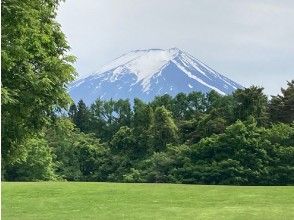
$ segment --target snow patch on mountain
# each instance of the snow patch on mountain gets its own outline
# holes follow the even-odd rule
[[[213,89],[222,95],[232,93],[235,89],[243,87],[217,72],[189,54],[176,48],[172,48],[166,50],[158,49],[140,50],[132,51],[119,57],[103,67],[93,74],[83,79],[78,80],[72,84],[69,88],[70,93],[75,101],[79,99],[85,99],[89,104],[97,98],[131,98],[138,97],[148,101],[155,97],[153,96],[167,94],[174,95],[180,92],[188,93],[193,91],[208,92]]]
[[[143,87],[143,91],[147,91],[150,86],[150,81],[154,73],[160,73],[163,68],[167,65],[170,60],[177,56],[179,50],[175,48],[171,48],[173,49],[165,50],[156,49],[150,50],[141,50],[133,51],[118,58],[95,73],[98,75],[111,71],[113,72],[109,79],[112,82],[118,80],[119,76],[120,76],[126,72],[131,72],[135,74],[137,78],[136,83],[140,82]]]

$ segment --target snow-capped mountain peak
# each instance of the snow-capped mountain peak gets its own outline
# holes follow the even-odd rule
[[[172,48],[167,50],[158,49],[140,50],[133,51],[129,53],[123,55],[113,61],[109,64],[102,67],[96,74],[99,75],[112,70],[113,74],[110,76],[109,80],[113,82],[119,78],[119,76],[125,74],[125,72],[131,72],[136,75],[137,79],[136,83],[140,81],[144,91],[148,90],[150,86],[150,81],[153,75],[160,72],[165,66],[179,54],[180,50],[176,48]]]
[[[164,49],[135,50],[121,56],[109,63],[93,74],[83,79],[76,81],[70,87],[70,92],[74,100],[82,99],[86,99],[89,103],[93,101],[97,98],[131,98],[138,97],[147,100],[151,100],[155,95],[169,94],[174,95],[179,92],[187,92],[196,91],[207,92],[213,89],[221,94],[226,94],[230,93],[241,86],[215,71],[189,54],[177,48]],[[84,90],[87,90],[87,94],[83,95]]]

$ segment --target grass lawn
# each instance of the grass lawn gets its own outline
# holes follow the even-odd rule
[[[22,220],[32,220],[55,219],[59,220],[76,219],[168,219],[208,219],[219,220],[242,219],[246,220],[261,219],[279,219],[290,220],[294,219],[294,187],[253,187],[186,185],[164,184],[134,184],[100,183],[50,182],[24,183],[10,183],[6,182],[2,184],[2,219],[7,220],[13,219]]]

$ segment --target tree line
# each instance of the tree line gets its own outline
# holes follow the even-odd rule
[[[282,89],[281,95],[273,96],[270,101],[263,92],[263,88],[253,86],[249,88],[236,90],[232,95],[223,96],[214,91],[207,94],[196,92],[188,94],[180,93],[174,97],[166,95],[156,97],[153,101],[146,103],[139,99],[130,100],[104,100],[98,99],[91,105],[87,107],[81,99],[77,104],[72,104],[66,114],[55,116],[54,122],[42,130],[39,134],[28,139],[24,143],[27,154],[24,159],[7,168],[5,174],[5,180],[51,180],[88,181],[137,182],[213,184],[262,185],[286,185],[294,183],[294,125],[293,121],[294,93],[294,80],[288,83],[288,88]]]

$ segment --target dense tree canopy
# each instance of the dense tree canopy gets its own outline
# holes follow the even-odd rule
[[[267,114],[267,99],[266,95],[263,94],[263,88],[259,88],[255,86],[253,86],[249,88],[245,88],[244,90],[240,89],[236,90],[233,95],[235,100],[234,113],[236,119],[245,120],[249,119],[247,118],[251,116],[252,116],[256,119],[259,124],[263,125],[266,123],[268,115]]]
[[[290,123],[294,121],[294,80],[290,81],[292,82],[288,82],[288,87],[285,89],[281,88],[281,94],[282,95],[272,96],[269,107],[271,115],[271,120],[276,122],[279,121],[287,123]]]
[[[164,150],[167,144],[171,143],[175,143],[177,140],[177,133],[178,129],[176,125],[173,120],[171,113],[163,106],[161,107],[156,107],[154,115],[154,121],[152,129],[153,141],[153,146],[155,150],[155,151],[159,151]]]
[[[2,87],[1,91],[2,95],[2,157],[6,163],[12,162],[18,157],[19,149],[23,140],[29,135],[33,134],[47,123],[52,115],[57,109],[66,107],[70,100],[66,90],[67,83],[74,79],[74,70],[71,64],[74,60],[74,57],[67,55],[69,48],[64,35],[55,19],[59,0],[1,0],[1,25],[2,29],[1,42],[1,61]]]
[[[243,90],[238,90],[231,95],[222,96],[213,91],[207,94],[196,93],[186,94],[181,93],[174,97],[166,95],[157,97],[148,104],[137,98],[132,103],[127,100],[111,100],[107,101],[98,99],[90,106],[86,106],[82,100],[70,107],[67,115],[60,115],[56,117],[55,122],[44,127],[39,135],[26,140],[25,151],[16,163],[5,168],[4,178],[9,180],[64,179],[72,181],[113,181],[136,182],[159,182],[215,184],[260,185],[286,185],[294,183],[294,122],[290,120],[293,115],[292,108],[284,107],[287,120],[275,116],[280,113],[274,110],[275,100],[268,101],[261,88],[251,87]],[[278,96],[281,103],[289,103],[293,94],[292,85],[290,82],[282,95]]]

